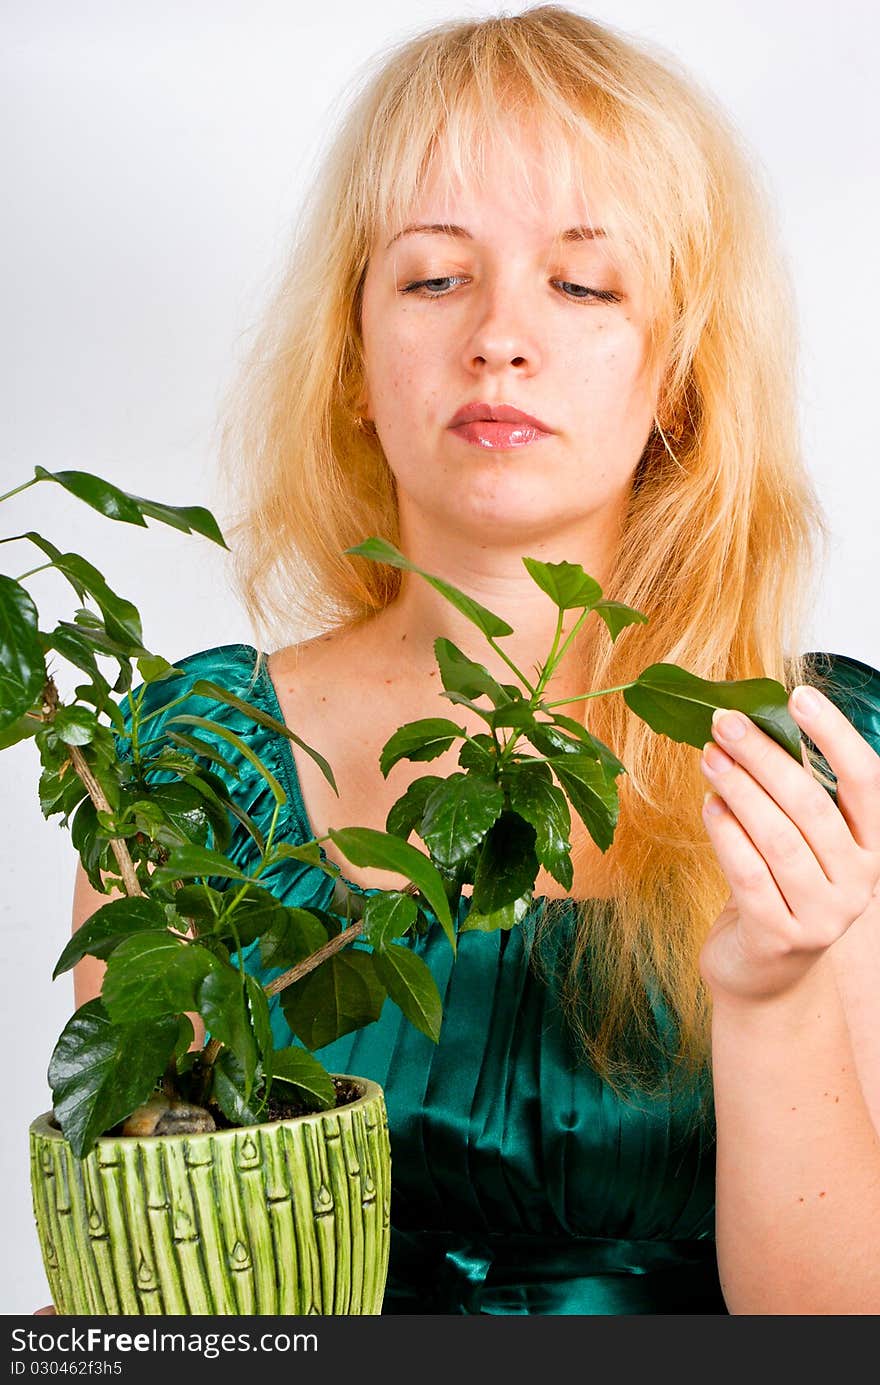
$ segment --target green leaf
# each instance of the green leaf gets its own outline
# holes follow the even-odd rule
[[[328,933],[321,921],[310,911],[296,907],[279,905],[280,910],[260,939],[260,955],[264,967],[288,970],[316,952],[328,942]]]
[[[606,776],[613,777],[627,772],[623,764],[610,749],[607,745],[589,733],[583,725],[572,718],[559,714],[553,714],[552,725],[569,731],[580,743],[580,750],[601,762],[606,772]],[[563,744],[558,738],[554,738],[552,731],[546,724],[538,723],[544,730],[548,737],[547,744],[551,744],[565,753],[569,752],[570,742]]]
[[[229,859],[221,854],[196,845],[171,847],[168,861],[162,866],[157,867],[151,878],[155,884],[162,884],[179,879],[212,877],[248,881],[252,881],[253,877],[246,874],[233,865]]]
[[[183,676],[183,670],[175,668],[164,657],[157,655],[143,655],[136,659],[139,676],[144,683],[163,681],[174,676]]]
[[[36,606],[24,586],[4,575],[0,575],[0,730],[5,730],[32,708],[41,694],[46,678],[45,660],[38,630],[38,614]]]
[[[66,705],[58,708],[51,720],[56,734],[66,745],[79,746],[88,744],[94,739],[99,725],[96,715],[88,708],[72,705]]]
[[[488,637],[495,638],[513,633],[513,628],[499,617],[447,582],[428,573],[411,562],[390,543],[377,537],[372,537],[355,547],[349,548],[345,552],[412,572],[421,576]]]
[[[424,812],[426,801],[434,789],[445,782],[440,776],[428,775],[415,779],[388,812],[385,825],[387,831],[406,840],[412,831],[420,825]]]
[[[764,678],[712,682],[702,679],[674,664],[658,663],[643,670],[634,684],[622,694],[628,706],[656,732],[699,749],[712,737],[712,714],[716,708],[733,708],[741,711],[801,764],[801,742],[799,728],[787,710],[788,694],[784,686],[776,680]]]
[[[396,1003],[408,1021],[437,1044],[439,1039],[442,1017],[442,1001],[434,978],[423,959],[405,946],[391,943],[380,953],[374,954],[373,961],[378,975],[392,1001]]]
[[[227,546],[215,519],[208,510],[202,507],[175,507],[156,502],[125,492],[91,473],[76,471],[51,472],[40,466],[35,466],[35,475],[38,479],[56,481],[71,493],[107,517],[142,526],[146,525],[143,516],[149,516],[185,533],[196,532],[226,548]]]
[[[225,943],[234,951],[250,946],[270,925],[270,920],[283,911],[284,906],[269,891],[249,886],[245,895],[236,902],[230,913],[219,918],[215,916],[205,919],[200,935]],[[211,891],[212,898],[215,893],[222,907],[230,902],[233,895]],[[175,897],[180,900],[181,889]]]
[[[111,1020],[117,1024],[148,1021],[160,1016],[199,1009],[195,998],[207,971],[219,965],[204,947],[188,943],[166,931],[161,933],[149,931],[131,937],[119,944],[109,957],[102,987],[102,998]]]
[[[280,1003],[291,1030],[309,1050],[319,1049],[341,1037],[378,1019],[387,994],[376,975],[373,954],[350,947],[343,951],[333,954],[307,975],[280,993]]]
[[[535,829],[513,812],[504,812],[488,833],[481,850],[474,881],[473,906],[479,914],[492,914],[533,889],[540,865],[535,850]]]
[[[237,1056],[231,1050],[223,1048],[213,1066],[212,1099],[231,1123],[239,1128],[262,1123],[265,1118],[265,1101],[255,1097],[251,1090],[245,1097],[246,1077],[244,1068]]]
[[[167,731],[167,739],[176,745],[180,745],[194,754],[211,762],[218,764],[234,779],[240,779],[240,770],[214,746],[209,742],[199,737],[191,736],[183,732]]]
[[[317,765],[327,781],[338,795],[338,789],[330,764],[321,754],[299,737],[284,723],[250,703],[246,702],[219,685],[209,680],[197,680],[192,686],[191,690],[194,694],[212,697],[233,707],[258,723],[295,742]]]
[[[246,973],[244,978],[247,1002],[251,1024],[261,1062],[262,1073],[269,1088],[274,1073],[274,1047],[268,998],[262,986],[254,976]]]
[[[102,893],[106,893],[101,876],[101,864],[107,845],[95,806],[89,797],[85,797],[80,803],[73,816],[70,828],[72,845],[79,855],[80,860],[92,887]]]
[[[430,859],[411,845],[390,834],[367,828],[354,827],[329,831],[330,837],[345,857],[354,865],[404,873],[420,889],[430,905],[448,938],[454,953],[456,944],[453,923],[442,879]]]
[[[475,774],[455,773],[432,793],[427,801],[422,822],[421,836],[436,862],[446,868],[451,868],[469,856],[480,843],[501,813],[504,803],[503,790],[493,779]]]
[[[494,730],[505,728],[515,729],[519,731],[528,730],[535,722],[534,710],[526,700],[518,700],[501,707],[494,712],[491,719],[491,724]]]
[[[278,804],[285,804],[287,797],[286,792],[247,743],[237,734],[228,728],[201,716],[180,713],[168,718],[166,725],[192,725],[216,735],[235,747],[243,757],[254,766],[266,781]],[[198,685],[194,685],[192,691],[195,691]]]
[[[567,802],[561,790],[553,783],[550,769],[546,764],[521,761],[511,764],[505,772],[504,783],[509,795],[510,807],[535,828],[535,850],[541,865],[567,890],[572,887],[573,871],[570,853],[571,820]]]
[[[493,777],[497,759],[494,740],[491,735],[478,734],[462,744],[458,758],[458,763],[462,769],[475,771],[484,776]]]
[[[54,649],[76,667],[87,673],[95,682],[99,679],[100,673],[93,649],[88,637],[78,630],[59,625],[55,630],[41,636],[45,650]]]
[[[0,732],[0,750],[5,749],[21,741],[34,736],[41,726],[41,721],[37,717],[25,715],[10,723],[6,724],[4,729]]]
[[[587,755],[570,754],[553,758],[549,762],[568,799],[584,823],[593,839],[603,852],[611,845],[619,813],[618,793],[614,781],[608,779],[601,765]]]
[[[621,630],[630,624],[634,623],[649,624],[649,618],[641,612],[616,601],[605,600],[596,603],[593,609],[605,622],[614,643]]]
[[[167,839],[167,845],[182,838],[187,842],[203,848],[207,841],[211,820],[206,810],[204,797],[194,785],[182,782],[151,784],[149,788],[149,799],[153,806],[160,808],[164,816],[174,829],[174,839]]]
[[[466,735],[464,728],[445,718],[425,718],[404,724],[386,742],[380,755],[380,772],[386,778],[393,765],[405,758],[414,761],[427,761],[436,758],[450,747],[455,739]]]
[[[95,999],[80,1007],[65,1027],[52,1054],[47,1077],[53,1093],[54,1112],[77,1157],[83,1160],[93,1147],[97,1138],[118,1124],[150,1096],[179,1040],[179,1018],[170,1015],[149,1024],[112,1024],[101,1000]]]
[[[247,995],[241,974],[232,965],[217,963],[203,977],[198,987],[194,1005],[186,1005],[186,1009],[194,1009],[201,1015],[212,1038],[220,1041],[238,1057],[244,1076],[244,1097],[248,1099],[252,1089],[257,1063],[257,1051],[254,1031],[251,1025]]]
[[[291,1046],[275,1052],[274,1057],[275,1076],[281,1082],[293,1087],[315,1104],[316,1109],[329,1109],[335,1107],[336,1093],[331,1076],[320,1062],[308,1051],[298,1046]]]
[[[55,480],[69,492],[109,518],[146,527],[139,508],[125,493],[112,484],[90,473],[77,471],[50,472],[38,464],[35,468],[35,475],[39,480]]]
[[[135,654],[143,652],[143,637],[140,616],[135,606],[112,590],[100,572],[82,556],[68,552],[60,555],[53,565],[66,576],[77,589],[81,586],[93,597],[102,613],[108,635],[123,646],[127,653]]]
[[[434,647],[444,689],[460,693],[471,699],[486,694],[497,708],[510,700],[503,688],[492,676],[484,666],[474,662],[449,640],[441,637],[435,640]]]
[[[551,599],[560,610],[593,608],[602,595],[602,589],[599,583],[578,564],[567,562],[550,563],[525,557],[521,560],[535,582]]]
[[[167,931],[166,917],[161,903],[143,896],[132,896],[113,900],[96,911],[76,930],[59,957],[52,974],[53,980],[73,967],[86,955],[107,959],[114,950],[134,934],[150,932],[165,935]]]
[[[459,927],[459,932],[476,931],[492,932],[500,929],[507,931],[522,921],[526,914],[532,899],[531,890],[516,900],[489,914],[481,914],[471,907]]]
[[[418,907],[413,897],[397,890],[368,897],[365,903],[363,917],[364,938],[378,951],[382,951],[393,938],[402,936],[416,923]]]

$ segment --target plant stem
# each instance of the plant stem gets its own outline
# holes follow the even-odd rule
[[[620,691],[624,691],[636,685],[637,679],[632,682],[615,687],[592,691],[584,694],[566,698],[559,701],[544,704],[548,710],[557,707]]]
[[[99,811],[112,812],[112,808],[82,751],[77,746],[68,746],[69,757],[72,768],[86,788],[92,802]],[[118,864],[127,896],[140,896],[144,893],[138,881],[134,865],[124,840],[120,838],[113,838],[109,843]],[[53,679],[49,676],[44,687],[43,700],[51,716],[57,710],[60,701],[58,691]]]
[[[42,478],[34,477],[28,481],[16,487],[0,497],[0,502],[7,499],[37,483]]]
[[[54,562],[47,562],[29,570],[19,576],[15,580],[20,583],[29,577],[41,571],[55,566]]]
[[[268,997],[279,993],[313,970],[328,957],[339,951],[363,931],[363,920],[356,920],[314,953],[267,984],[264,989]]]

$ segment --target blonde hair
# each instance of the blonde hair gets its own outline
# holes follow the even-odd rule
[[[649,352],[658,387],[655,426],[637,468],[606,595],[642,610],[651,623],[626,628],[613,644],[600,620],[588,624],[580,650],[585,689],[624,685],[655,661],[675,662],[707,680],[773,677],[787,686],[824,680],[803,658],[801,639],[827,549],[828,528],[801,457],[797,415],[797,339],[792,290],[768,197],[741,138],[715,103],[669,55],[558,5],[541,5],[516,15],[441,24],[385,53],[364,75],[303,209],[292,258],[228,411],[223,473],[237,509],[228,525],[240,591],[263,650],[299,622],[334,628],[369,618],[397,596],[401,572],[344,554],[370,534],[399,541],[394,484],[379,441],[356,424],[364,367],[359,322],[361,289],[372,245],[382,228],[403,226],[438,147],[457,178],[476,177],[497,141],[517,143],[523,120],[535,131],[554,186],[601,193],[609,245],[639,271],[650,307]],[[705,1078],[710,1062],[711,998],[699,972],[699,949],[730,892],[700,818],[704,784],[693,749],[654,733],[615,695],[587,701],[587,724],[624,762],[616,838],[604,857],[588,839],[579,854],[615,905],[609,910],[582,903],[565,957],[560,996],[584,1055],[599,1074],[622,1092]],[[675,1035],[659,1071],[652,1059],[660,1005]],[[557,912],[551,905],[535,925],[541,936]]]

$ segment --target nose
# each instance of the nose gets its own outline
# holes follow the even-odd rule
[[[483,301],[477,311],[477,319],[470,332],[465,345],[463,362],[467,370],[479,374],[502,372],[513,365],[518,374],[530,375],[540,367],[540,353],[535,326],[527,321],[523,304],[517,306],[511,290],[505,295],[500,287]]]

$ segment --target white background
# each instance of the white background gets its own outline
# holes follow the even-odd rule
[[[328,137],[347,83],[374,54],[441,19],[498,13],[502,6],[385,0],[379,5],[327,0],[308,16],[290,0],[150,0],[6,1],[2,19],[2,349],[0,492],[28,479],[34,467],[92,469],[134,492],[173,503],[217,505],[213,486],[217,406],[282,258],[310,168]],[[877,326],[879,309],[877,8],[868,0],[839,0],[832,10],[791,0],[743,0],[706,6],[691,0],[621,0],[573,8],[666,47],[723,101],[770,178],[796,281],[804,346],[801,396],[806,454],[834,532],[832,555],[807,647],[847,653],[879,667],[878,570]],[[29,1203],[27,1126],[50,1103],[45,1074],[52,1047],[72,1008],[71,978],[48,979],[68,932],[75,860],[67,834],[39,814],[36,751],[25,744],[3,754],[0,812],[3,1124],[2,1175],[6,1251],[0,1271],[0,1312],[24,1314],[49,1301]],[[47,483],[5,504],[1,534],[36,527],[58,544],[94,556],[110,582],[142,609],[147,644],[170,659],[232,639],[252,642],[247,620],[232,595],[220,549],[157,525],[145,531],[104,520]],[[45,627],[70,611],[60,578],[44,573],[29,582]],[[1,570],[16,576],[39,561],[25,544],[2,548]]]

